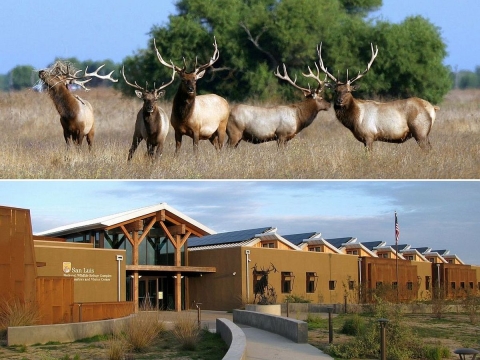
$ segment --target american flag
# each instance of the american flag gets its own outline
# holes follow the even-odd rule
[[[400,232],[398,222],[397,215],[396,211],[395,214],[395,240],[397,245],[398,243]]]

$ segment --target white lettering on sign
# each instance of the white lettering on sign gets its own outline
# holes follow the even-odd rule
[[[71,262],[62,262],[64,277],[73,277],[74,281],[97,282],[109,282],[112,278],[112,274],[96,274],[94,268],[89,268],[83,267],[79,268],[72,266]]]

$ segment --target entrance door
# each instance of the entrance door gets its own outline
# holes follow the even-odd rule
[[[142,277],[139,281],[139,309],[144,310],[158,310],[158,279],[149,277],[144,278]]]

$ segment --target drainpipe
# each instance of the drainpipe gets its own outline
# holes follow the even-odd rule
[[[116,260],[118,265],[117,278],[118,286],[117,299],[119,303],[121,300],[121,261],[123,261],[123,255],[116,255]]]
[[[250,258],[249,260],[250,250],[245,250],[246,258],[246,294],[247,304],[249,304],[249,266]]]

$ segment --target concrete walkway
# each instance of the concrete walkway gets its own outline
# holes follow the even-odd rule
[[[247,360],[285,360],[334,359],[317,348],[309,344],[299,344],[292,341],[279,335],[245,325],[237,324],[245,334],[247,342]],[[225,318],[232,321],[232,313],[217,311],[209,311],[203,310],[201,313],[201,321],[202,327],[207,327],[211,331],[215,331],[216,325],[216,318]],[[174,321],[176,316],[187,315],[197,319],[197,311],[184,311],[180,313],[172,312],[162,312],[165,316],[165,322]]]

